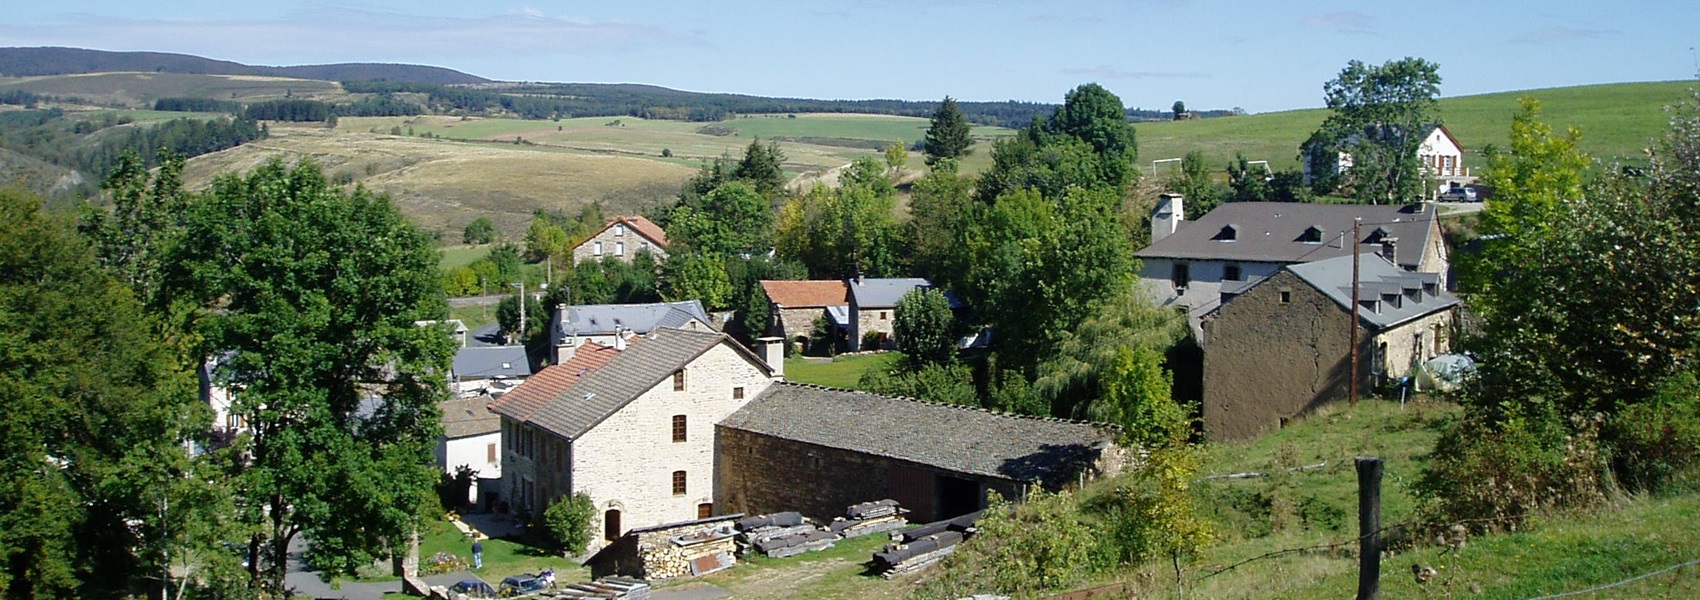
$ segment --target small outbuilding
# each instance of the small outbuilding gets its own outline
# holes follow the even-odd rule
[[[730,568],[736,564],[735,523],[745,515],[740,513],[633,529],[603,548],[584,563],[591,568],[593,578],[624,576],[647,580],[660,580],[703,575]]]

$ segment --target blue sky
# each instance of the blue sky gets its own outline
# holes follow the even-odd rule
[[[342,2],[13,0],[0,16],[0,46],[52,46],[179,52],[266,66],[340,62],[403,62],[443,66],[498,80],[647,83],[688,90],[799,97],[1006,100],[1057,102],[1074,85],[1094,80],[1119,95],[1128,106],[1165,109],[1178,98],[1193,108],[1241,107],[1253,113],[1321,106],[1321,86],[1353,58],[1373,63],[1420,55],[1441,66],[1443,96],[1611,82],[1694,79],[1700,42],[1700,5],[1691,0],[1596,2],[1553,1],[1239,2],[1226,0],[1032,1],[980,0],[823,0],[741,2],[630,0],[611,2],[360,0]]]

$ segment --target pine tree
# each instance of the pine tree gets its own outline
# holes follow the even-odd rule
[[[971,154],[970,126],[954,100],[947,95],[942,102],[940,108],[931,116],[931,124],[925,135],[924,146],[927,164],[932,165],[943,159],[954,159]]]

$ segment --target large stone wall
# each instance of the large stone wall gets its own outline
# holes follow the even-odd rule
[[[890,498],[911,511],[911,521],[931,521],[940,517],[937,504],[939,475],[978,482],[981,502],[986,490],[995,490],[1007,498],[1019,498],[1023,487],[1016,482],[1004,479],[942,471],[925,466],[864,453],[819,446],[726,427],[717,427],[715,443],[718,458],[717,511],[753,514],[794,511],[824,522],[841,515],[850,504]]]
[[[715,424],[772,385],[772,379],[738,352],[722,342],[686,367],[686,390],[676,392],[670,376],[573,442],[573,476],[577,491],[587,492],[599,510],[597,531],[603,531],[602,517],[608,509],[620,509],[622,530],[696,519],[699,505],[714,502],[715,477],[714,446]],[[686,415],[687,442],[672,441],[672,416]],[[672,472],[686,471],[686,493],[677,495],[672,492]],[[744,387],[743,399],[733,399],[734,387]],[[729,512],[716,505],[715,515]]]
[[[1282,271],[1221,307],[1214,317],[1204,322],[1204,395],[1203,412],[1205,432],[1211,441],[1245,440],[1281,426],[1282,421],[1347,395],[1350,337],[1347,311],[1288,271]],[[1367,351],[1371,335],[1360,331],[1360,346]],[[1370,373],[1368,361],[1360,361],[1360,375]],[[1280,301],[1281,292],[1290,293],[1290,301],[1283,305]]]
[[[665,248],[657,246],[654,242],[620,223],[602,230],[573,248],[573,259],[575,264],[587,260],[600,260],[605,257],[614,257],[629,263],[637,252],[644,249],[649,250],[657,261],[663,261],[667,255]],[[602,248],[601,254],[597,254],[595,250],[599,242]],[[623,243],[623,253],[619,251]]]
[[[774,311],[778,331],[770,331],[769,333],[781,336],[789,342],[794,342],[801,338],[806,338],[812,335],[815,322],[826,315],[826,309],[818,307],[781,309],[775,306]]]

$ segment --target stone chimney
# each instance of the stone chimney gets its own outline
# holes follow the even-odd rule
[[[574,357],[579,346],[579,339],[574,335],[573,337],[563,337],[554,347],[554,352],[552,364],[558,365],[563,364]]]
[[[1392,263],[1396,265],[1398,264],[1397,248],[1398,238],[1391,236],[1385,236],[1380,241],[1380,255]]]
[[[1178,194],[1160,194],[1158,203],[1151,220],[1151,242],[1155,243],[1174,233],[1185,219],[1183,197]]]
[[[629,328],[624,328],[617,331],[614,337],[613,346],[615,350],[622,351],[626,349],[628,342],[634,335],[634,331]]]
[[[777,381],[784,381],[784,355],[785,339],[778,337],[761,337],[756,339],[756,351],[758,355],[771,369],[773,379]]]

